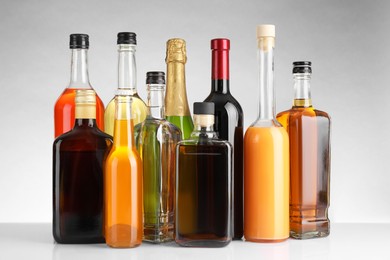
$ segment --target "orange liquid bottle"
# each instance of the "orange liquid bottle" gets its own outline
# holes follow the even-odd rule
[[[116,113],[114,125],[114,143],[105,161],[105,171],[104,176],[105,184],[105,234],[106,244],[111,247],[122,248],[128,248],[135,247],[141,244],[143,235],[143,215],[142,211],[143,207],[142,178],[142,162],[135,146],[134,139],[134,130],[133,121],[131,118],[131,96],[116,96]]]
[[[250,126],[246,132],[244,140],[244,234],[246,241],[259,242],[278,242],[286,240],[289,236],[289,142],[287,132],[275,119],[273,79],[273,54],[275,38],[275,27],[272,25],[261,25],[257,27],[258,47],[258,56],[260,68],[260,92],[259,115],[258,119]]]
[[[70,34],[70,48],[72,51],[71,74],[71,80],[69,85],[60,96],[57,100],[55,105],[54,112],[55,134],[55,138],[62,134],[69,131],[73,128],[75,120],[75,95],[77,90],[88,89],[93,89],[89,82],[87,59],[87,53],[89,46],[89,37],[85,34]],[[96,95],[96,122],[99,129],[104,131],[104,105],[98,95]]]

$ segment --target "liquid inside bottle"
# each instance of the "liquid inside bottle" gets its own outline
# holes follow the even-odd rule
[[[104,243],[103,228],[103,160],[112,143],[111,137],[98,129],[95,118],[96,116],[96,103],[95,92],[92,90],[77,90],[76,95],[75,124],[72,130],[58,137],[53,144],[53,235],[57,243]]]
[[[246,240],[254,242],[278,242],[286,240],[289,236],[289,144],[287,132],[275,119],[273,77],[273,54],[275,39],[275,27],[272,25],[261,25],[257,27],[258,45],[259,75],[259,88],[260,98],[258,119],[247,129],[244,140],[244,235]]]
[[[133,121],[131,117],[131,103],[132,97],[126,96],[116,96],[116,115],[114,129],[114,140],[113,145],[105,161],[105,170],[104,174],[105,180],[104,184],[105,196],[105,232],[106,244],[111,247],[120,248],[131,248],[141,245],[143,233],[142,220],[142,204],[143,200],[142,191],[142,163],[134,143],[134,136]]]
[[[176,242],[182,246],[199,247],[223,247],[230,243],[232,238],[231,229],[231,188],[232,146],[226,141],[219,140],[213,130],[214,118],[214,103],[194,103],[194,111],[195,129],[189,140],[181,141],[177,146],[177,163],[178,167],[177,171],[176,234]]]
[[[279,113],[277,117],[278,121],[283,125],[289,134],[291,163],[290,172],[290,236],[299,239],[304,239],[318,237],[323,237],[329,235],[329,221],[328,217],[329,197],[330,169],[330,118],[327,113],[314,109],[312,105],[310,92],[311,62],[294,62],[293,72],[295,81],[294,89],[295,93],[294,105],[290,110]]]
[[[166,119],[180,129],[182,133],[182,139],[184,140],[189,138],[192,132],[194,127],[189,108],[187,98],[185,72],[185,64],[187,59],[186,54],[186,44],[184,40],[175,38],[168,40],[167,45],[166,64],[167,62],[167,87],[165,101],[166,115]]]
[[[136,50],[136,34],[131,32],[120,32],[117,40],[118,48],[118,84],[117,95],[124,96],[128,96],[132,97],[131,110],[133,123],[135,125],[144,121],[147,114],[147,108],[143,100],[139,96],[137,92],[137,81],[136,58],[135,54]],[[104,118],[105,132],[111,135],[115,134],[114,133],[115,109],[115,96],[108,104],[104,113]]]
[[[143,163],[144,228],[144,240],[149,242],[156,243],[171,241],[174,239],[174,223],[175,201],[176,160],[175,153],[176,144],[181,140],[181,132],[179,128],[165,120],[164,109],[165,72],[148,72],[146,81],[148,92],[148,115],[145,121],[135,127],[136,144]]]
[[[72,50],[71,73],[71,78],[69,86],[66,88],[57,100],[55,104],[54,113],[55,137],[72,130],[75,120],[75,96],[77,90],[89,89],[93,89],[89,82],[87,58],[87,53],[89,46],[89,37],[85,34],[72,34],[70,37],[70,49]],[[96,121],[98,128],[104,130],[104,104],[96,93]]]

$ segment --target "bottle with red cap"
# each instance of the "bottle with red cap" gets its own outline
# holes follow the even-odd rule
[[[234,151],[232,172],[233,176],[232,225],[232,233],[233,239],[241,239],[243,235],[243,111],[240,105],[230,92],[229,81],[229,61],[230,39],[211,39],[212,60],[211,75],[211,92],[204,102],[213,102],[215,105],[215,121],[214,128],[219,138],[230,142],[233,146]]]

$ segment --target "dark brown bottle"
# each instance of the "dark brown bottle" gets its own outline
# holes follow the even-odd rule
[[[53,236],[56,242],[61,243],[81,244],[82,243],[104,243],[103,224],[103,160],[112,143],[112,137],[99,130],[96,123],[96,93],[92,90],[77,90],[75,99],[76,107],[74,128],[70,131],[60,136],[54,141],[53,148]]]
[[[233,178],[232,207],[232,233],[233,239],[241,239],[243,236],[243,111],[237,100],[231,95],[229,87],[229,59],[230,39],[211,39],[212,59],[212,86],[210,95],[205,100],[205,102],[213,102],[215,105],[215,120],[214,129],[220,139],[228,141],[233,145],[233,168],[232,172]]]
[[[209,102],[194,103],[194,119],[195,127],[190,139],[180,142],[177,146],[177,171],[176,232],[176,242],[182,246],[197,247],[223,247],[230,243],[231,239],[231,180],[232,148],[229,142],[218,139],[213,129],[214,119],[214,104]]]

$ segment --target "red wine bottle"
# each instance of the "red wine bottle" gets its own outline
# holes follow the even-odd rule
[[[230,39],[211,39],[212,59],[212,86],[210,95],[205,100],[205,102],[213,102],[215,105],[215,121],[214,128],[217,134],[220,139],[229,141],[233,146],[234,155],[233,158],[233,198],[232,231],[233,239],[241,239],[243,235],[243,112],[241,107],[237,100],[231,95],[229,87],[229,61]]]

